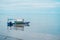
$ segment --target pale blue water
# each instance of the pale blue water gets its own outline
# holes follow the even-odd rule
[[[19,38],[25,40],[30,40],[28,39],[33,40],[50,40],[48,39],[53,40],[59,40],[60,32],[60,1],[55,1],[57,0],[53,1],[55,0],[51,1],[53,0],[47,1],[40,1],[42,0],[38,1],[40,0],[37,0],[33,1],[35,0],[31,1],[26,1],[28,0],[22,1],[17,0],[13,1],[15,0],[11,1],[13,0],[9,1],[8,0],[4,1],[0,1],[0,34],[1,34],[14,37]],[[8,18],[24,18],[25,20],[26,21],[30,21],[30,26],[28,27],[24,27],[24,31],[18,30],[13,30],[15,29],[10,30],[7,30],[7,23],[6,25],[7,21]],[[25,4],[20,4],[20,2],[23,2]],[[25,3],[25,2],[30,2],[26,4]],[[31,3],[34,3],[33,6]],[[47,3],[48,4],[43,4],[43,3]],[[39,4],[40,2],[41,3],[42,2],[42,4]],[[38,4],[34,4],[36,3],[39,3]],[[52,3],[52,4],[51,5],[51,3]],[[40,6],[39,7],[39,5],[40,5]],[[40,7],[41,6],[43,7]]]

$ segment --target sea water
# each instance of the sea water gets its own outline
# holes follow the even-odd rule
[[[59,1],[50,1],[50,4],[48,0],[47,3],[42,1],[41,2],[39,0],[38,1],[36,0],[36,1],[26,1],[28,4],[25,3],[25,1],[19,1],[19,0],[16,0],[14,1],[14,0],[12,1],[12,0],[11,1],[8,1],[8,0],[5,1],[1,1],[1,3],[0,3],[1,5],[0,6],[2,7],[0,8],[0,35],[6,35],[7,36],[18,38],[23,40],[60,40],[59,36],[60,37],[60,12],[59,11],[60,11],[60,9],[59,9],[60,7],[59,7]],[[16,19],[16,18],[23,18],[25,21],[29,21],[31,23],[29,24],[30,26],[24,26],[24,28],[23,28],[24,30],[23,31],[22,30],[19,30],[18,29],[16,30],[13,28],[11,30],[10,29],[7,29],[7,19],[11,18],[11,19]],[[33,2],[34,3],[35,2],[36,3],[36,5],[33,4],[32,6],[31,2]],[[20,2],[24,2],[24,3],[21,4],[19,4]],[[39,4],[39,3],[43,2],[42,4]],[[39,5],[37,5],[37,1]],[[58,3],[55,3],[55,2],[58,2]],[[45,5],[44,3],[46,3]],[[30,3],[27,2],[30,2]],[[41,5],[39,6],[39,5]],[[41,6],[43,6],[41,7]],[[25,3],[25,4],[24,3]],[[29,5],[28,4],[29,4]]]

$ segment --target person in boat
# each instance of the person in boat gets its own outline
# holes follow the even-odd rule
[[[8,22],[8,27],[10,27],[10,30],[11,28],[13,25],[13,24],[10,20],[10,22]]]

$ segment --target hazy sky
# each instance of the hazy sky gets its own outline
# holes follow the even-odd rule
[[[0,14],[6,14],[10,13],[13,14],[13,15],[18,13],[19,14],[29,14],[27,15],[31,14],[33,15],[34,14],[59,14],[60,12],[60,0],[0,0]]]

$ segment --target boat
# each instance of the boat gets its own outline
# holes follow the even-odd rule
[[[24,19],[18,18],[20,19],[8,19],[8,26],[10,26],[21,27],[25,25],[28,26],[30,22],[25,22]],[[13,20],[13,21],[12,22],[12,20]]]

